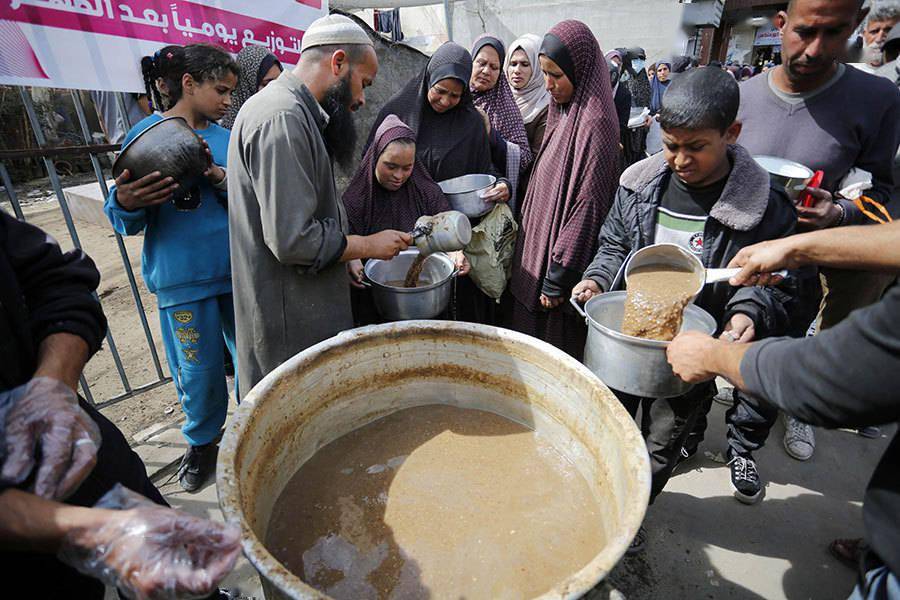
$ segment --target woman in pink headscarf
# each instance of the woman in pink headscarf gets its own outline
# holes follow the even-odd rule
[[[522,222],[513,263],[511,290],[514,299],[510,327],[544,340],[580,359],[583,353],[586,331],[584,322],[565,301],[591,260],[597,248],[599,231],[611,206],[619,176],[619,128],[606,60],[595,37],[585,24],[572,20],[559,23],[544,38],[540,53],[541,68],[552,98],[543,145],[534,168],[522,209]]]

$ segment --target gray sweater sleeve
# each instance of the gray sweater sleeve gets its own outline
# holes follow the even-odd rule
[[[782,339],[768,340],[754,345],[745,355],[740,367],[746,392],[776,405],[787,413],[811,424],[828,427],[858,427],[900,421],[900,396],[897,384],[900,369],[900,286],[894,285],[880,303],[855,312],[842,323],[811,338],[795,340]]]

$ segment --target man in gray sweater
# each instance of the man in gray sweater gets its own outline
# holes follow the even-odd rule
[[[680,335],[668,346],[667,355],[675,373],[688,382],[698,383],[722,376],[747,393],[751,403],[772,404],[804,421],[827,427],[855,427],[893,423],[900,420],[900,394],[896,385],[900,360],[900,285],[894,285],[880,301],[859,311],[835,327],[810,339],[772,339],[752,344],[732,344],[694,332]],[[740,251],[729,266],[743,268],[731,283],[738,285],[751,281],[766,286],[769,274],[783,268],[794,269],[802,265],[819,265],[900,274],[900,222],[886,225],[813,232],[751,246]],[[896,598],[900,590],[900,512],[900,434],[896,434],[872,476],[865,495],[863,512],[868,548],[860,563],[862,577],[850,600]]]
[[[890,209],[894,189],[893,160],[900,143],[900,92],[888,80],[869,75],[839,62],[851,33],[861,20],[860,0],[835,0],[827,3],[814,0],[792,0],[787,10],[775,16],[775,25],[781,29],[784,64],[741,85],[742,100],[738,118],[744,125],[739,142],[755,155],[770,155],[785,158],[825,173],[820,188],[808,188],[814,199],[811,207],[798,206],[799,230],[812,230],[873,222],[850,200],[835,196],[847,174],[854,168],[872,173],[872,187],[865,195]],[[798,277],[798,305],[792,313],[792,335],[802,337],[818,311],[820,330],[832,327],[857,309],[879,300],[892,278],[886,275],[833,269],[821,269],[821,287],[812,270]],[[814,437],[810,426],[789,420],[784,445],[792,457],[805,461],[813,455]],[[821,311],[818,302],[823,292]]]

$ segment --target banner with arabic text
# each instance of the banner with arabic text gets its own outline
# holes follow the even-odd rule
[[[312,21],[328,13],[327,0],[0,0],[0,84],[113,91],[144,91],[139,60],[166,45],[174,44],[209,43],[219,46],[234,54],[250,44],[268,47],[282,63],[288,66],[296,64],[303,33]]]

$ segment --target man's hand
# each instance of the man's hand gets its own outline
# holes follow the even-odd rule
[[[401,251],[405,250],[412,244],[413,240],[411,236],[407,233],[393,230],[386,230],[365,237],[366,250],[366,254],[365,258],[372,258],[384,260],[389,260],[397,256]]]
[[[805,231],[820,230],[835,226],[841,218],[842,210],[834,203],[832,194],[826,190],[807,186],[806,190],[813,198],[812,206],[808,207],[800,206],[796,207],[798,214],[798,229]]]
[[[590,279],[582,281],[575,286],[572,291],[572,297],[579,303],[584,304],[593,297],[601,294],[602,292],[598,284],[594,281]]]
[[[561,297],[550,297],[544,294],[541,294],[540,299],[540,303],[542,307],[546,310],[551,310],[555,309],[561,305],[565,302],[565,298]]]
[[[510,197],[510,187],[504,182],[498,183],[490,190],[481,197],[486,203],[504,203],[509,201]]]
[[[171,200],[173,194],[179,187],[172,177],[163,177],[160,171],[153,172],[134,182],[129,182],[132,173],[126,168],[115,181],[116,189],[116,201],[125,209],[131,211],[152,206],[163,204]]]
[[[718,342],[714,338],[696,331],[688,331],[677,336],[667,347],[667,357],[675,374],[687,383],[698,383],[714,379],[718,374],[712,368],[711,354],[715,352],[715,347]]]
[[[736,313],[729,321],[719,339],[730,342],[745,343],[749,343],[755,339],[755,327],[751,318],[743,313]]]
[[[740,272],[729,280],[731,286],[757,286],[775,285],[781,282],[783,278],[775,272],[785,269],[796,269],[803,265],[799,261],[797,249],[798,236],[761,242],[741,249],[729,263],[728,268],[741,268]]]
[[[468,275],[471,269],[470,263],[463,251],[449,253],[450,257],[454,262],[458,271],[458,276],[464,276]]]
[[[4,457],[1,478],[16,485],[26,480],[36,468],[33,493],[48,499],[64,499],[74,492],[95,466],[101,438],[99,429],[92,419],[80,408],[74,390],[60,381],[47,377],[36,377],[24,385],[10,391],[11,405],[0,427],[0,440]]]
[[[364,275],[364,266],[361,260],[355,259],[346,263],[346,266],[350,281],[352,287],[359,289],[365,289],[365,285],[363,285]]]
[[[240,552],[240,532],[236,527],[196,517],[157,505],[118,484],[95,505],[104,518],[92,527],[75,527],[66,534],[59,552],[60,559],[81,572],[99,579],[121,590],[130,598],[151,599],[202,598],[215,592],[218,582],[231,571]]]

